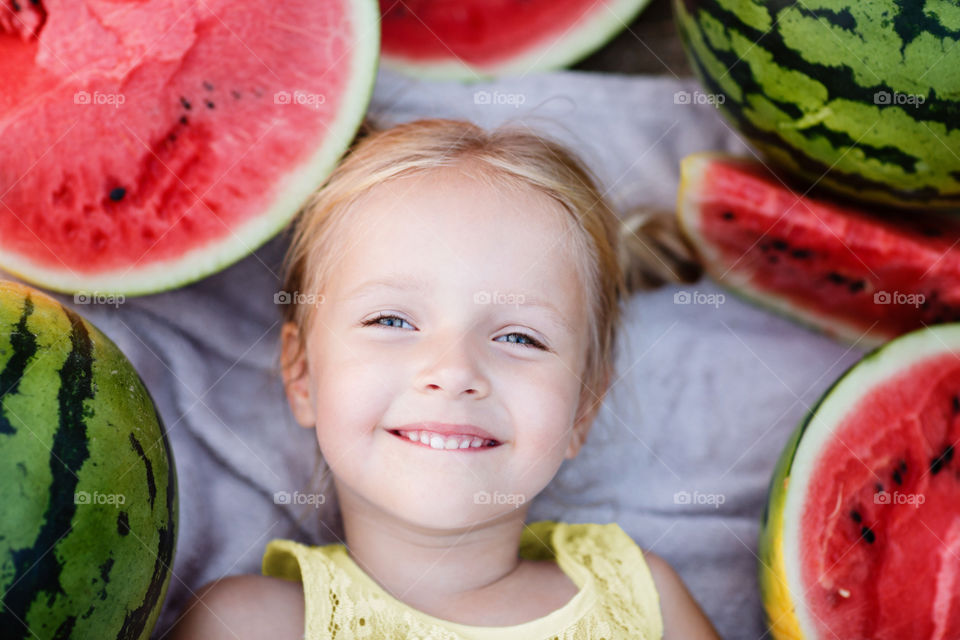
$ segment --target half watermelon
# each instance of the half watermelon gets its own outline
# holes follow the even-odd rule
[[[160,291],[197,280],[250,253],[281,229],[331,170],[355,134],[371,96],[379,50],[379,17],[374,0],[299,0],[268,4],[232,0],[127,2],[46,0],[0,4],[0,244],[0,266],[28,281],[59,291],[96,291],[137,294]]]
[[[749,299],[838,338],[874,347],[895,336],[926,325],[960,320],[960,218],[943,214],[904,216],[870,211],[823,198],[809,197],[794,189],[757,161],[715,153],[695,153],[683,159],[677,208],[682,230],[696,249],[706,269],[715,280]]]
[[[384,66],[417,76],[436,78],[471,80],[563,67],[573,63],[600,47],[628,25],[650,0],[512,0],[493,2],[486,0],[408,0],[404,2],[380,0],[382,16],[382,57]]]
[[[908,333],[866,356],[833,384],[794,432],[775,467],[759,541],[759,579],[763,602],[774,639],[948,640],[960,637],[960,456],[955,456],[960,440],[960,323],[941,325]]]

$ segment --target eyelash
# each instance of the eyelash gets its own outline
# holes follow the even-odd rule
[[[520,344],[528,348],[534,348],[546,351],[547,349],[542,343],[531,336],[527,334],[518,332],[513,332],[504,335],[513,335],[522,336],[531,342],[528,344],[523,344],[515,341],[514,344]],[[397,319],[406,322],[404,319],[392,314],[381,314],[376,317],[363,322],[361,326],[368,326],[377,324],[384,319]],[[381,325],[390,328],[388,325]]]

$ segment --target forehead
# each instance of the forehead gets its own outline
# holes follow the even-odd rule
[[[538,297],[545,297],[579,322],[586,301],[582,278],[582,251],[578,251],[576,222],[558,201],[528,186],[501,185],[492,180],[471,174],[468,167],[454,165],[386,181],[367,192],[345,212],[346,222],[340,259],[333,267],[328,288],[343,294],[366,281],[389,279],[398,272],[412,276],[426,289],[440,290],[475,287],[478,292],[495,288],[498,293],[538,292]]]

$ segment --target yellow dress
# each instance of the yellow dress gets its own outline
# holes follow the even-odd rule
[[[269,541],[263,559],[262,574],[303,583],[305,598],[305,640],[350,640],[359,638],[409,640],[621,640],[659,640],[662,636],[662,622],[658,595],[642,552],[630,537],[616,524],[570,524],[551,521],[539,521],[527,524],[521,538],[519,556],[533,560],[554,559],[580,590],[567,604],[543,617],[514,626],[486,627],[460,624],[427,615],[393,597],[362,570],[348,554],[343,544],[311,546],[283,539]]]

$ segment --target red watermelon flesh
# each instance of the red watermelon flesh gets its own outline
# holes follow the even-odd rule
[[[564,66],[586,55],[603,44],[623,28],[645,7],[649,0],[508,0],[408,0],[404,2],[379,0],[382,17],[382,53],[385,64],[417,75],[459,77],[468,79]]]
[[[0,222],[0,267],[38,284],[57,290],[102,290],[136,293],[157,291],[196,280],[248,254],[281,229],[330,170],[355,133],[368,102],[376,66],[379,36],[375,4],[364,2],[306,0],[268,4],[220,0],[199,3],[185,0],[107,1],[23,0],[0,7]]]
[[[947,215],[903,216],[871,211],[819,197],[808,196],[785,185],[759,162],[715,153],[696,153],[684,159],[677,210],[685,233],[697,249],[711,277],[751,299],[837,337],[871,347],[923,325],[960,320],[960,217]]]
[[[800,572],[811,621],[823,637],[901,640],[908,638],[944,640],[960,637],[960,457],[953,456],[960,444],[960,360],[955,353],[925,359],[871,389],[833,429],[832,436],[819,453],[806,490],[801,517]]]

